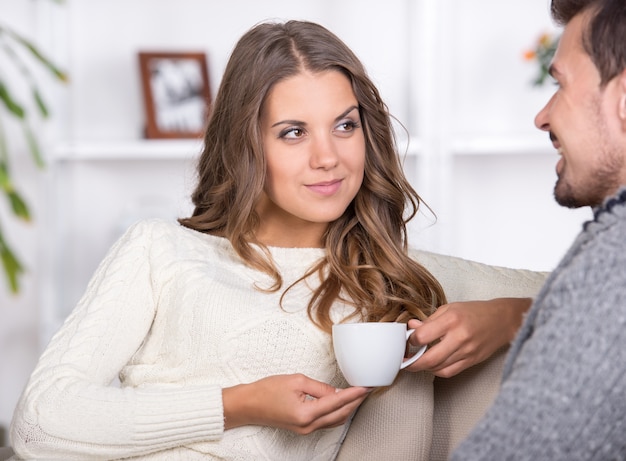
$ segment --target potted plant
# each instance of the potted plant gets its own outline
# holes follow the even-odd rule
[[[33,73],[34,66],[42,66],[56,81],[67,82],[67,75],[40,51],[32,42],[9,26],[0,21],[0,66],[9,71],[0,73],[0,194],[7,199],[11,215],[25,222],[31,221],[31,214],[28,206],[12,176],[11,163],[11,152],[7,141],[9,134],[2,123],[5,117],[10,117],[16,120],[20,126],[33,160],[38,167],[44,168],[44,161],[37,138],[31,127],[32,115],[29,111],[26,101],[33,107],[36,115],[44,119],[49,117],[48,106],[43,97]],[[0,218],[0,259],[11,293],[18,293],[20,287],[19,280],[25,269],[12,248],[2,226],[2,218]],[[25,95],[15,90],[15,86],[24,87],[24,82],[28,88]],[[10,75],[18,75],[22,82],[8,81]],[[59,3],[63,0],[53,0]],[[12,85],[18,82],[22,85]]]
[[[541,86],[545,84],[549,76],[549,68],[559,42],[560,36],[548,33],[542,33],[538,38],[532,48],[525,51],[524,54],[524,59],[528,61],[535,61],[538,66],[538,70],[537,75],[531,83],[535,86]]]

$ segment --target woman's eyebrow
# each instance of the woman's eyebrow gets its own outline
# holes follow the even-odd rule
[[[272,128],[277,126],[286,124],[289,125],[293,125],[306,126],[306,122],[301,121],[293,119],[286,119],[288,120],[283,120],[275,123],[271,126]]]
[[[344,118],[350,113],[353,111],[358,109],[358,106],[356,105],[352,105],[354,106],[351,106],[334,120],[337,121],[338,121]]]
[[[282,120],[275,123],[271,125],[272,128],[281,125],[293,125],[306,126],[307,124],[306,122],[294,119],[285,119],[287,120]],[[335,122],[339,121],[344,118],[353,111],[358,109],[358,105],[351,106],[334,119]]]

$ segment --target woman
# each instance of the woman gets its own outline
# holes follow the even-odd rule
[[[368,394],[368,388],[346,387],[332,354],[331,324],[343,321],[393,321],[424,320],[446,301],[441,286],[426,270],[408,256],[405,223],[416,213],[420,199],[403,175],[386,106],[356,56],[335,36],[317,24],[292,21],[282,24],[260,24],[241,37],[230,58],[208,122],[204,148],[198,165],[199,181],[193,196],[194,215],[174,223],[153,220],[137,223],[113,247],[93,277],[82,300],[44,353],[17,407],[11,431],[13,447],[20,456],[71,459],[287,459],[291,460],[332,459],[339,445],[344,423]],[[110,385],[119,374],[121,388]]]

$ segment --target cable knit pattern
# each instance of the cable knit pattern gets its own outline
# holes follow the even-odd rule
[[[298,285],[285,296],[284,309],[279,308],[280,293],[266,293],[253,287],[270,285],[269,277],[244,265],[227,240],[204,234],[165,221],[153,220],[137,223],[112,247],[92,278],[81,301],[45,350],[19,402],[11,428],[11,442],[17,454],[24,458],[76,460],[130,458],[160,460],[226,459],[231,460],[327,460],[336,452],[344,428],[325,430],[301,437],[287,431],[266,427],[250,426],[224,431],[221,388],[254,381],[274,374],[301,373],[336,386],[346,386],[335,362],[329,335],[314,327],[305,313],[313,280]],[[323,249],[270,249],[287,285],[294,281],[323,255]],[[344,317],[347,307],[337,304],[333,313],[336,319]],[[121,386],[112,385],[119,372]]]
[[[626,459],[626,314],[626,188],[595,211],[595,219],[587,223],[579,236],[539,293],[512,347],[505,365],[501,390],[492,407],[455,454],[453,460],[554,460],[581,461]]]

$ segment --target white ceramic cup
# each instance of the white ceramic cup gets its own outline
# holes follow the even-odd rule
[[[334,350],[338,364],[344,376],[350,385],[355,386],[374,387],[391,385],[399,371],[416,361],[426,351],[426,345],[422,346],[416,353],[406,360],[404,358],[407,340],[414,330],[408,330],[405,323],[376,322],[366,322],[362,323],[350,323],[333,325],[332,332]]]

